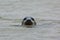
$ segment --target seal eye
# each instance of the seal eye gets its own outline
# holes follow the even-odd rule
[[[28,19],[26,18],[22,19],[24,20]]]
[[[34,21],[34,19],[32,17],[31,19]]]

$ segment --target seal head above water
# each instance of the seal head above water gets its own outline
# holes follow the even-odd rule
[[[35,19],[32,17],[25,17],[22,22],[22,25],[27,25],[31,26],[32,25],[36,25]]]

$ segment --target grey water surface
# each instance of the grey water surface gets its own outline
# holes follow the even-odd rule
[[[60,40],[60,0],[0,0],[0,40]],[[32,27],[33,28],[29,28],[21,26],[22,19],[27,16],[31,16],[35,18],[37,25]]]

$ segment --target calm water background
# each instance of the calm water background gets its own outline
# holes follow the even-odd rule
[[[0,40],[60,40],[60,0],[0,0]],[[28,28],[21,26],[21,23],[22,19],[26,16],[30,16],[34,17],[37,23],[37,25],[36,26],[32,28]]]

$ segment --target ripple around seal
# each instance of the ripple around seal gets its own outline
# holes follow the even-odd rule
[[[40,20],[38,17],[38,21],[36,18],[36,23],[38,24],[34,27],[32,28],[46,28],[55,27],[59,25],[60,25],[60,20]],[[4,26],[9,27],[23,27],[21,25],[22,19],[11,19],[1,18],[0,21],[0,26],[6,27]]]
[[[21,26],[21,23],[22,19],[11,19],[5,18],[1,18],[0,21],[0,38],[4,40],[6,39],[10,40],[11,39],[18,40],[16,39],[20,40],[21,39],[26,40],[30,40],[28,39],[32,40],[30,39],[35,40],[36,40],[40,39],[38,40],[43,39],[41,40],[49,39],[52,40],[50,39],[54,40],[52,39],[56,40],[55,39],[59,40],[60,38],[60,21],[58,20],[46,20],[42,19],[42,20],[38,18],[36,19],[37,25],[32,28],[28,28]],[[38,20],[37,21],[37,19],[38,19]]]

